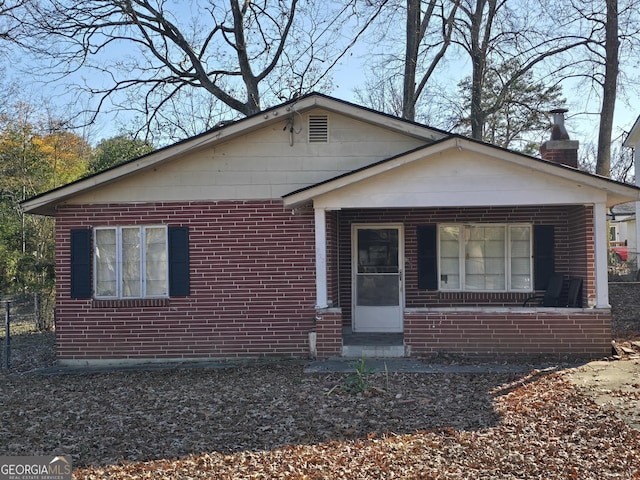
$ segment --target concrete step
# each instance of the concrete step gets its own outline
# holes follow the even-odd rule
[[[404,345],[361,345],[343,345],[342,350],[342,357],[349,358],[360,358],[364,357],[369,358],[401,358],[406,356],[405,347]]]

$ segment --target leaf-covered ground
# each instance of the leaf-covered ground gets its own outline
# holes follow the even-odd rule
[[[627,479],[640,478],[640,436],[610,412],[579,393],[561,374],[493,375],[374,374],[371,379],[374,388],[364,394],[346,394],[330,388],[344,381],[344,375],[305,375],[301,365],[273,365],[214,370],[200,369],[47,376],[2,376],[0,442],[4,455],[24,455],[66,453],[73,455],[76,478],[350,478],[430,478],[517,479],[526,478]]]
[[[0,373],[0,455],[72,454],[75,479],[211,478],[216,479],[375,479],[398,478],[443,479],[640,479],[640,432],[631,428],[606,405],[598,405],[561,372],[489,375],[376,373],[369,377],[370,388],[362,394],[345,393],[334,386],[346,384],[344,374],[304,374],[301,364],[259,365],[220,369],[181,369],[42,376],[31,373],[28,358],[35,358],[43,366],[50,358],[33,337],[19,340],[41,352],[41,357],[16,354],[13,374]],[[631,384],[625,395],[640,396],[640,385]]]

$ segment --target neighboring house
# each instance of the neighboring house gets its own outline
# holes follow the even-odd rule
[[[635,202],[629,202],[611,207],[609,214],[609,230],[610,248],[615,255],[618,261],[635,260],[637,251],[636,230],[636,206]]]
[[[217,358],[276,356],[405,355],[428,357],[442,354],[594,357],[610,353],[610,311],[607,280],[607,211],[611,206],[640,199],[638,188],[576,170],[578,143],[556,133],[541,147],[545,161],[387,115],[319,94],[309,94],[251,117],[229,124],[23,202],[24,212],[56,217],[57,357],[60,365],[206,360]],[[583,279],[578,308],[521,306],[530,295],[544,291],[554,272]],[[563,127],[561,112],[554,128]]]

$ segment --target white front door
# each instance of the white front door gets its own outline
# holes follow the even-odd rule
[[[384,225],[354,225],[352,229],[353,261],[353,332],[403,332],[402,308],[404,295],[402,285],[403,246],[402,225]]]

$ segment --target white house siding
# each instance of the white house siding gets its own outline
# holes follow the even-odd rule
[[[354,182],[314,198],[314,207],[328,209],[370,207],[403,207],[436,206],[448,207],[461,206],[483,206],[553,204],[584,204],[605,203],[607,193],[573,181],[547,175],[534,169],[508,163],[498,159],[472,152],[452,148],[448,150],[398,167],[390,171],[383,171],[378,175]]]
[[[335,113],[312,109],[309,113],[294,116],[293,146],[285,119],[231,141],[215,145],[124,178],[120,178],[116,184],[104,186],[75,196],[70,203],[76,204],[113,202],[114,198],[121,202],[218,200],[273,199],[295,190],[312,185],[394,155],[402,153],[425,144],[425,140],[397,133]],[[329,130],[329,143],[308,143],[306,129],[308,114],[328,114]]]

